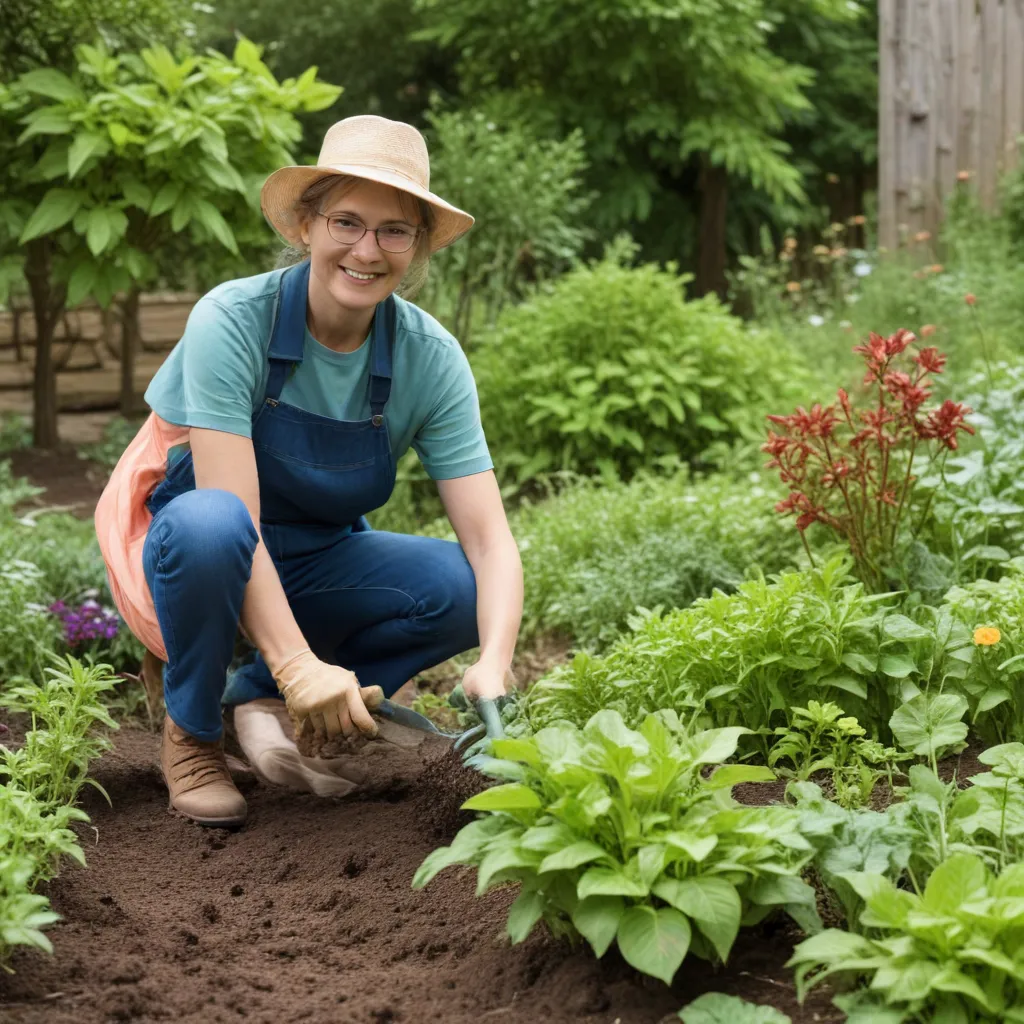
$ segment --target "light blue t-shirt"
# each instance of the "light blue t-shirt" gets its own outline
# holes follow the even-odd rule
[[[191,311],[184,334],[153,378],[144,396],[148,405],[162,419],[176,425],[213,429],[250,437],[252,417],[264,399],[269,373],[268,353],[275,305],[283,270],[222,283],[200,299]],[[435,319],[411,303],[396,297],[397,313],[393,351],[392,390],[384,412],[395,462],[412,446],[433,480],[453,479],[493,468],[481,424],[476,387],[469,364],[458,343]],[[316,341],[306,329],[303,361],[285,382],[280,401],[332,419],[363,420],[371,416],[369,403],[370,347],[368,341],[352,353],[337,353]]]

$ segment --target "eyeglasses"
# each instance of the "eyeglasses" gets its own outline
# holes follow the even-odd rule
[[[407,252],[415,243],[421,229],[407,227],[400,225],[386,225],[373,230],[377,243],[381,250],[396,254]],[[369,229],[365,225],[346,216],[319,214],[327,220],[328,231],[333,239],[340,244],[353,245],[360,241]]]

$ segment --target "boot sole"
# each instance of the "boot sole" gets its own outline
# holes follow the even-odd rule
[[[233,817],[227,817],[209,818],[197,816],[181,810],[174,805],[173,799],[169,799],[168,810],[204,827],[227,828],[242,826],[247,821],[247,814]]]

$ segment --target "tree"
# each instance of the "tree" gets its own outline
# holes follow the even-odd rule
[[[811,70],[774,52],[773,39],[786,14],[770,0],[539,0],[525,5],[508,0],[416,0],[426,24],[422,36],[461,53],[459,69],[462,96],[502,93],[516,97],[523,110],[541,108],[561,136],[578,127],[583,130],[594,183],[599,183],[603,199],[594,207],[605,234],[650,218],[665,193],[697,188],[700,194],[700,254],[697,290],[721,289],[724,284],[726,212],[729,186],[739,180],[777,202],[804,200],[800,172],[783,137],[788,120],[810,109],[806,93],[814,78]],[[856,5],[840,0],[790,0],[790,6],[838,22],[852,19]]]
[[[26,271],[37,321],[37,347],[34,443],[42,447],[56,443],[56,399],[52,365],[53,327],[67,307],[91,297],[106,308],[119,293],[125,295],[125,327],[122,360],[122,402],[130,413],[139,291],[159,278],[159,255],[175,248],[184,235],[199,253],[217,247],[238,254],[237,232],[262,231],[258,192],[266,173],[293,160],[291,150],[302,136],[294,112],[321,109],[333,103],[341,89],[316,80],[316,67],[280,84],[261,60],[257,46],[241,39],[231,59],[219,54],[175,56],[163,46],[115,56],[100,46],[79,46],[77,67],[71,73],[39,68],[21,75],[0,97],[3,122],[23,127],[12,152],[23,174],[9,182],[6,225],[15,227],[26,254]]]

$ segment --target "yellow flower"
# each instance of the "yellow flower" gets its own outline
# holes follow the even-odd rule
[[[983,626],[978,628],[974,631],[973,638],[975,645],[988,646],[993,645],[999,642],[1001,638],[1000,630],[995,627]]]

